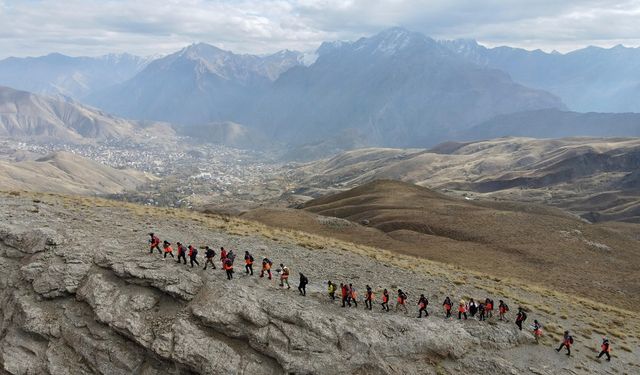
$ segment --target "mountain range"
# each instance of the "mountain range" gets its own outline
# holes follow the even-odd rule
[[[468,40],[440,41],[400,28],[393,28],[353,42],[326,42],[319,47],[312,63],[301,52],[283,51],[269,55],[236,54],[202,43],[190,45],[175,53],[153,60],[127,55],[111,55],[95,58],[75,58],[54,54],[38,58],[0,60],[0,83],[41,93],[66,95],[118,116],[140,120],[168,121],[185,133],[195,133],[186,129],[196,125],[202,131],[211,124],[234,124],[235,131],[242,128],[243,138],[262,141],[240,142],[247,144],[290,144],[323,156],[323,148],[360,146],[409,147],[429,147],[447,140],[482,139],[498,136],[520,135],[541,137],[566,136],[632,136],[637,134],[640,124],[636,115],[593,114],[583,115],[568,110],[635,110],[636,68],[640,63],[638,49],[619,47],[609,49],[589,48],[565,54],[530,51],[506,47],[487,48]]]

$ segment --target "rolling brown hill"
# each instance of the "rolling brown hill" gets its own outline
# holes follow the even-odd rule
[[[15,161],[0,160],[0,185],[3,190],[18,190],[63,193],[91,195],[98,194],[112,194],[134,189],[139,185],[156,178],[145,173],[131,170],[121,170],[112,168],[83,157],[66,152],[57,152],[33,160]]]
[[[502,138],[492,140],[464,143],[449,142],[430,150],[416,149],[363,149],[347,152],[334,157],[302,165],[292,172],[291,178],[300,189],[297,193],[317,197],[328,193],[355,187],[377,179],[394,179],[412,183],[453,194],[498,200],[542,203],[559,207],[581,215],[591,221],[615,220],[633,222],[640,222],[640,138],[576,138],[554,139]]]
[[[247,212],[242,218],[257,220],[269,225],[305,231],[455,265],[467,270],[490,273],[502,278],[513,278],[625,307],[640,306],[640,276],[637,271],[640,260],[640,242],[634,225],[614,224],[592,224],[555,208],[531,204],[485,201],[471,201],[447,196],[419,186],[395,181],[382,180],[368,183],[348,191],[319,198],[306,203],[303,210],[263,209]]]

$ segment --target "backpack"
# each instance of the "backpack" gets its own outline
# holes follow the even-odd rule
[[[569,341],[572,345],[574,342],[574,341],[572,336],[569,336]]]
[[[504,307],[505,311],[507,311],[508,313],[509,309],[509,308],[507,304],[505,302]]]
[[[249,258],[251,262],[254,262],[254,258],[250,253]]]
[[[521,320],[522,322],[526,321],[527,317],[527,315],[523,310],[522,313]]]
[[[270,265],[273,265],[272,261],[270,259],[266,258],[265,257],[265,261]]]
[[[192,251],[192,255],[193,257],[197,256],[198,252],[197,248],[194,247]]]

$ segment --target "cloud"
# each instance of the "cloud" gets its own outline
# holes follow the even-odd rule
[[[266,53],[282,49],[312,50],[323,41],[339,39],[353,40],[392,26],[402,26],[439,39],[472,38],[489,45],[506,44],[534,48],[567,50],[590,44],[609,46],[619,43],[639,45],[637,20],[640,15],[640,0],[552,0],[430,0],[183,0],[138,0],[134,1],[114,0],[0,0],[0,57],[44,54],[53,51],[74,55],[92,55],[125,51],[143,55],[172,52],[192,42],[205,42],[238,52]]]

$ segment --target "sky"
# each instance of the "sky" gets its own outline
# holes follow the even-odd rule
[[[474,38],[486,46],[506,45],[531,49],[556,50],[565,52],[591,45],[609,47],[619,44],[636,47],[640,45],[640,0],[397,0],[137,0],[133,1],[105,0],[0,0],[0,58],[11,56],[36,56],[57,52],[73,56],[128,52],[139,55],[156,55],[169,53],[195,42],[204,42],[239,53],[269,53],[284,49],[314,51],[323,41],[350,40],[374,34],[386,28],[398,26],[423,33],[436,39]]]

